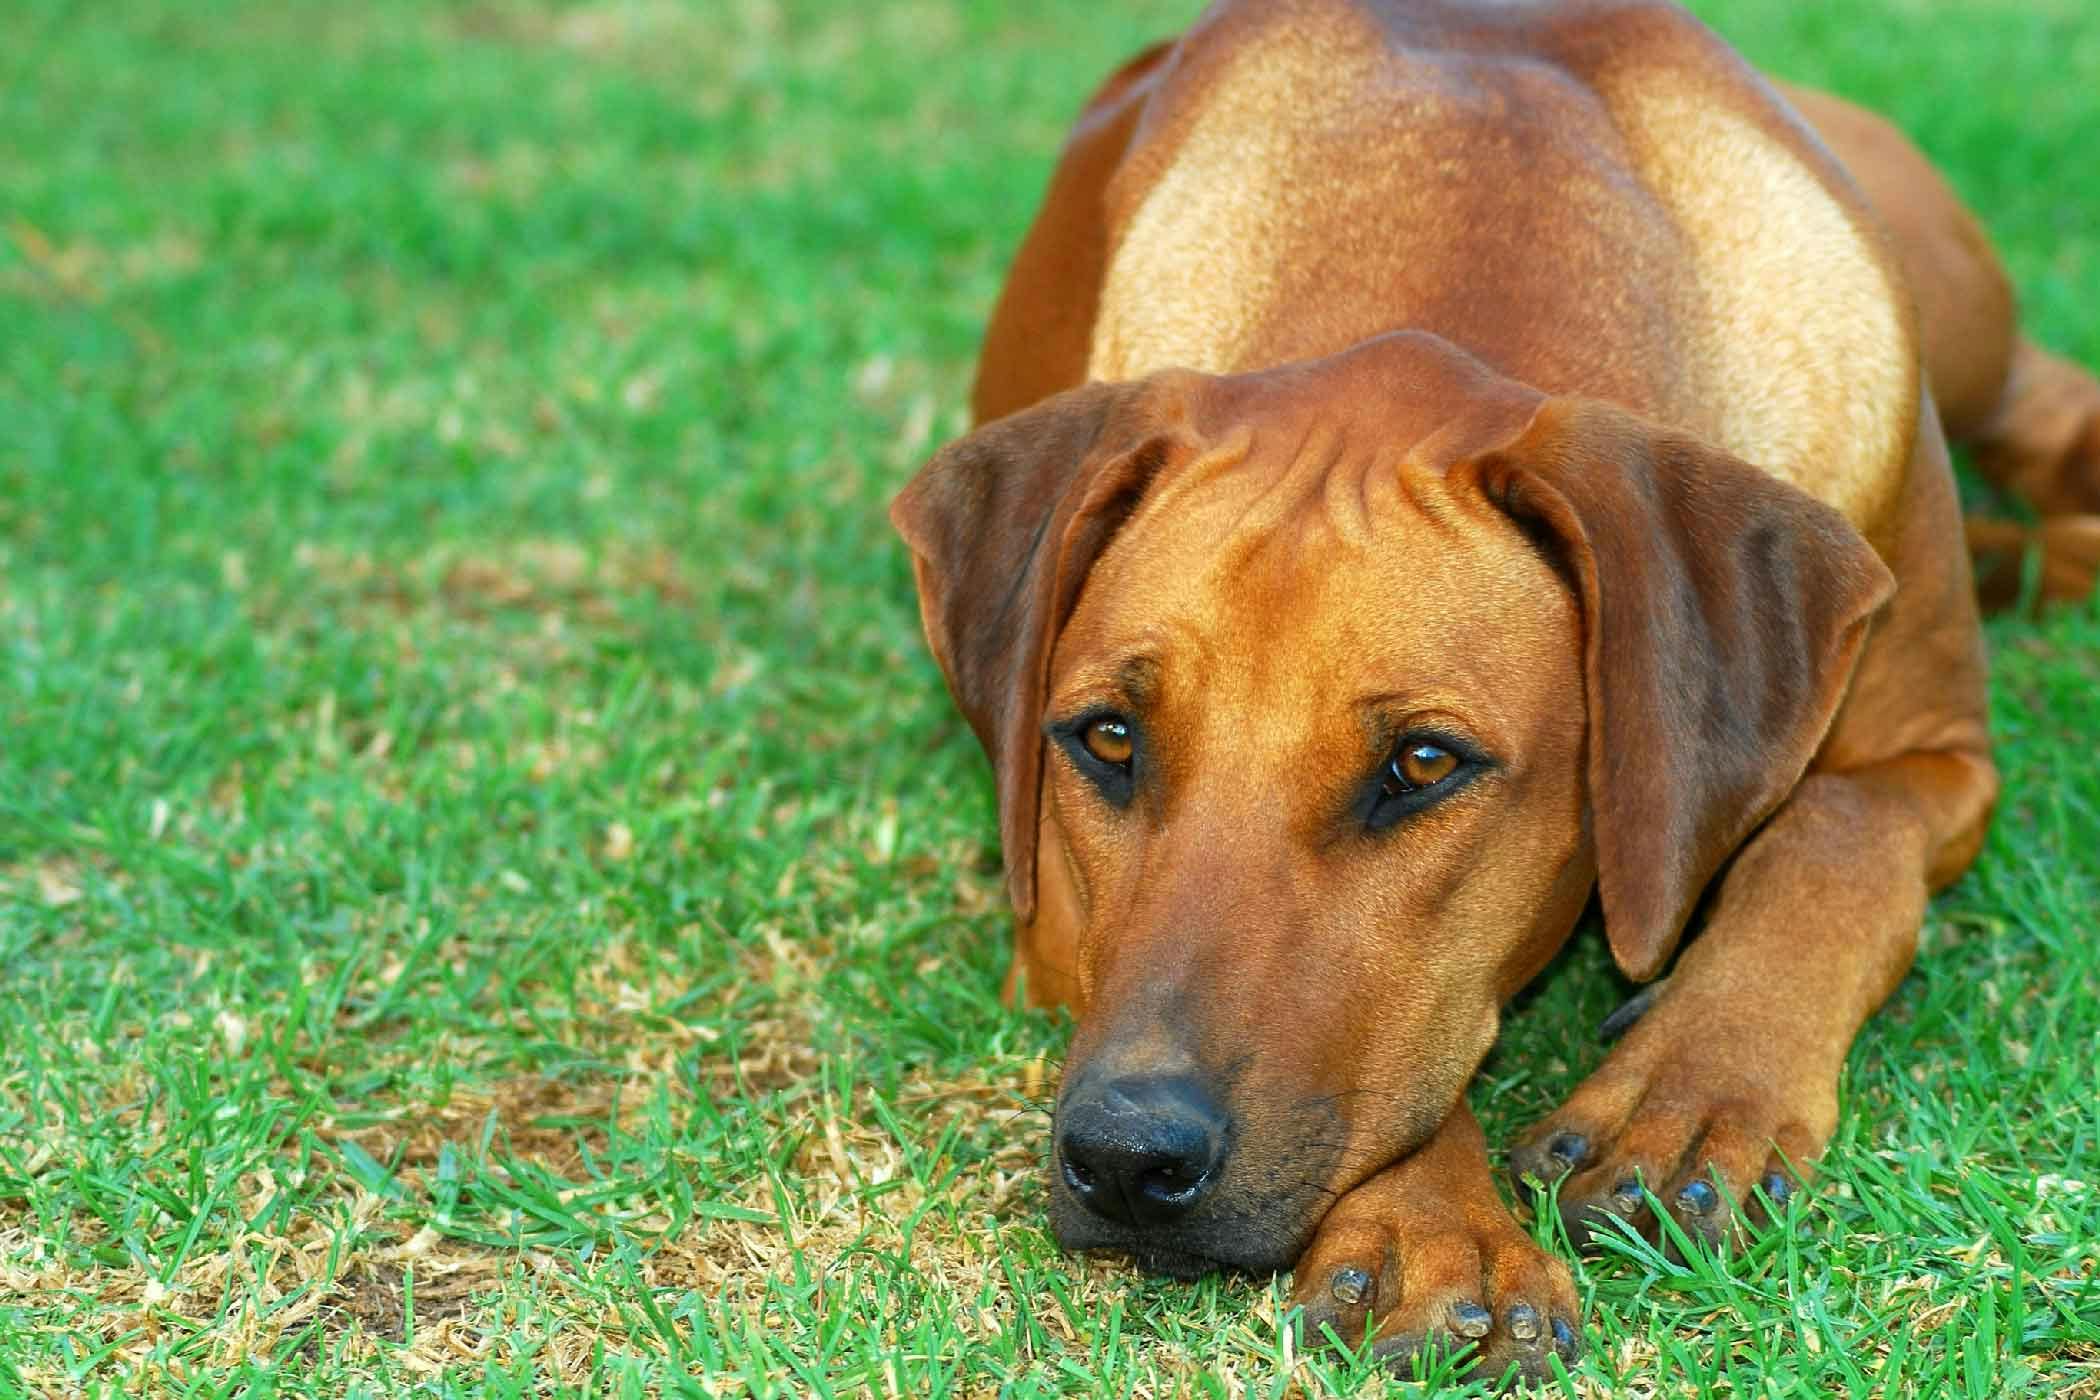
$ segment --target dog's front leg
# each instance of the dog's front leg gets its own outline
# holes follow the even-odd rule
[[[1946,882],[1972,859],[1996,790],[1995,771],[1979,751],[1917,753],[1859,770],[1811,775],[1744,851],[1725,878],[1706,930],[1684,952],[1664,991],[1598,1070],[1512,1152],[1512,1172],[1547,1182],[1563,1178],[1558,1203],[1572,1239],[1581,1245],[1617,1218],[1654,1238],[1659,1230],[1647,1198],[1656,1197],[1687,1236],[1718,1242],[1741,1206],[1764,1208],[1756,1192],[1782,1202],[1802,1169],[1818,1155],[1837,1125],[1837,1080],[1859,1026],[1893,990],[1911,963],[1929,890]]]
[[[1375,1337],[1375,1354],[1401,1375],[1424,1347],[1477,1347],[1478,1371],[1499,1379],[1513,1368],[1525,1379],[1545,1379],[1550,1354],[1572,1363],[1578,1349],[1579,1306],[1567,1267],[1540,1249],[1511,1216],[1496,1191],[1482,1133],[1470,1109],[1462,1101],[1426,1145],[1344,1194],[1327,1214],[1296,1269],[1294,1300],[1304,1306],[1308,1341],[1330,1328],[1345,1344]]]

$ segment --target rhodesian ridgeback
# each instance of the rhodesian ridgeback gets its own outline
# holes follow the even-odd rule
[[[1500,1010],[1559,950],[1595,896],[1615,963],[1633,980],[1668,979],[1597,1071],[1509,1154],[1516,1176],[1549,1183],[1578,1245],[1616,1219],[1655,1236],[1657,1209],[1708,1242],[1792,1192],[1833,1131],[1847,1046],[1911,964],[1927,899],[1974,859],[1995,801],[1976,588],[1947,455],[1950,434],[2045,515],[2040,526],[1975,526],[1979,549],[2040,548],[2045,593],[2084,593],[2100,560],[2100,384],[2018,336],[2008,284],[1974,219],[1898,132],[1850,105],[1763,79],[1702,25],[1665,3],[1229,0],[1112,75],[1079,117],[991,322],[974,393],[977,430],[940,452],[896,500],[932,651],[993,765],[1016,947],[1008,994],[1077,1016],[1053,1123],[1049,1214],[1065,1247],[1118,1250],[1163,1273],[1290,1268],[1308,1319],[1402,1361],[1427,1343],[1473,1344],[1489,1372],[1537,1377],[1579,1348],[1578,1306],[1566,1266],[1536,1246],[1502,1201],[1465,1088],[1497,1034]]]

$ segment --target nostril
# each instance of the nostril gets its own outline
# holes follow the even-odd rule
[[[1066,1151],[1060,1154],[1063,1172],[1067,1185],[1078,1194],[1087,1195],[1095,1189],[1097,1182],[1093,1171]]]
[[[1193,1163],[1173,1162],[1148,1169],[1138,1175],[1137,1184],[1140,1191],[1158,1205],[1181,1204],[1206,1184],[1207,1170]]]

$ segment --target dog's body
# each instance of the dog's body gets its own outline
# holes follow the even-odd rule
[[[1514,1153],[1519,1170],[1552,1179],[1578,1238],[1604,1213],[1653,1229],[1637,1178],[1695,1235],[1717,1238],[1734,1203],[1779,1193],[1831,1134],[1845,1049],[1908,967],[1927,896],[1974,858],[1994,799],[1976,604],[1941,421],[2044,508],[2049,586],[2090,588],[2100,512],[2100,385],[2017,338],[2005,282],[1973,222],[1920,157],[1879,120],[1816,93],[1779,94],[1697,23],[1662,3],[1230,2],[1113,75],[1081,117],[992,322],[975,393],[981,431],[944,452],[898,501],[934,650],[995,764],[1017,936],[1014,987],[1079,1016],[1059,1105],[1053,1219],[1068,1246],[1122,1248],[1163,1269],[1291,1264],[1310,1315],[1405,1355],[1432,1333],[1479,1341],[1488,1365],[1536,1374],[1576,1321],[1568,1278],[1505,1213],[1461,1091],[1494,1036],[1498,1007],[1552,957],[1595,889],[1621,967],[1654,978],[1710,882],[1709,915],[1651,1008],[1594,1076]]]

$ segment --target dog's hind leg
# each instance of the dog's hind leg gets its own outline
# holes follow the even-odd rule
[[[2015,604],[2026,590],[2031,564],[2035,595],[2042,601],[2073,602],[2091,597],[2100,581],[2100,381],[2081,367],[2020,338],[1999,404],[1990,415],[1955,439],[1966,445],[1977,468],[1999,485],[2026,499],[2042,517],[2034,525],[1996,518],[1967,521],[1968,544],[1975,561],[1979,595],[1985,607],[1996,610]]]
[[[1949,434],[1968,448],[1975,466],[1994,482],[2024,498],[2042,517],[2034,525],[1999,518],[1967,521],[1968,544],[1975,562],[1979,597],[1987,609],[2013,606],[2026,590],[2031,561],[2035,594],[2043,601],[2074,602],[2091,597],[2100,581],[2100,381],[2081,367],[2022,338],[2016,341],[2011,367],[1998,406],[1979,423]]]
[[[2001,398],[1990,416],[1960,432],[1950,427],[1950,436],[1969,448],[1977,467],[1997,483],[2021,495],[2045,517],[2100,516],[2100,383],[2089,371],[2022,338],[2018,340]]]
[[[1978,597],[1986,609],[1996,611],[2016,605],[2026,591],[2029,561],[2034,561],[2034,595],[2042,601],[2075,602],[2091,596],[2100,580],[2100,513],[2049,516],[2032,525],[2005,519],[1972,519],[1966,522],[1967,543],[1975,563]]]

